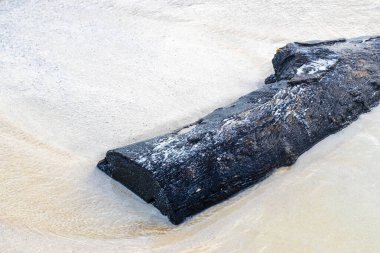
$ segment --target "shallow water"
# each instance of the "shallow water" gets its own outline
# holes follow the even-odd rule
[[[380,154],[380,108],[376,108],[342,131],[324,140],[302,156],[294,166],[281,169],[267,180],[229,200],[208,210],[176,227],[152,207],[95,168],[97,161],[103,157],[106,150],[170,131],[195,120],[216,108],[227,104],[257,87],[272,70],[270,61],[277,48],[294,41],[380,34],[380,1],[337,1],[167,0],[95,0],[85,1],[71,0],[59,1],[1,0],[0,8],[0,252],[298,252],[377,252],[380,247],[380,172],[377,158]]]

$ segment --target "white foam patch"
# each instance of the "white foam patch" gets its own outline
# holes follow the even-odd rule
[[[296,75],[301,75],[306,74],[310,75],[314,74],[318,72],[322,72],[327,70],[333,66],[337,61],[337,59],[319,59],[303,65],[299,68],[298,67]]]

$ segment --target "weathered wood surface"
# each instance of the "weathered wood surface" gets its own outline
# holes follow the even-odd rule
[[[342,129],[378,103],[380,96],[380,37],[364,37],[349,40],[321,41],[289,44],[278,50],[273,59],[275,74],[268,77],[263,87],[241,98],[228,107],[218,109],[185,129],[107,152],[106,158],[99,163],[98,167],[111,177],[120,182],[146,201],[154,205],[175,224],[181,223],[186,218],[224,200],[243,189],[265,178],[276,168],[293,164],[300,155],[325,137]]]

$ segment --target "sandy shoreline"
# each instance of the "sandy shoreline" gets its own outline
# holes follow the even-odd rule
[[[0,252],[124,252],[128,250],[136,252],[375,252],[380,246],[380,184],[380,174],[377,161],[380,151],[379,108],[363,116],[353,125],[319,144],[307,153],[291,168],[282,169],[267,181],[222,204],[212,208],[179,227],[174,227],[156,210],[97,170],[95,166],[106,150],[164,133],[185,125],[253,90],[272,72],[271,59],[276,49],[291,41],[296,41],[380,34],[380,5],[375,1],[320,1],[316,2],[290,1],[121,1],[117,0],[71,1],[21,1],[0,1],[0,167]]]

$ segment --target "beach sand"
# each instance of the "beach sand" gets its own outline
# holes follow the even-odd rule
[[[380,155],[380,109],[376,108],[342,131],[329,137],[301,156],[295,165],[281,169],[267,180],[229,200],[209,209],[179,226],[174,226],[154,208],[97,169],[96,164],[108,150],[171,131],[194,121],[217,108],[226,105],[260,86],[272,71],[271,60],[277,48],[289,42],[380,34],[380,5],[378,1],[262,1],[152,0],[140,1],[104,0],[1,1],[0,8],[0,252],[283,252],[377,252],[380,247],[380,174],[378,159]]]

